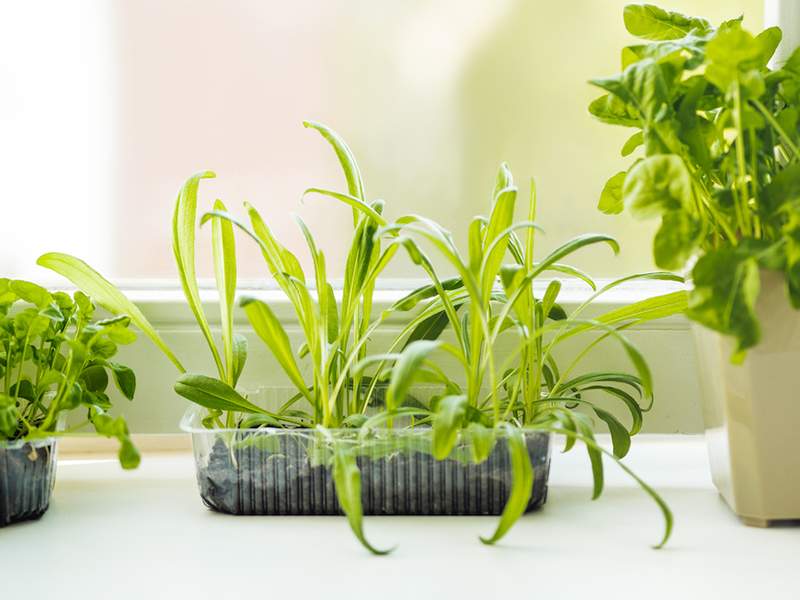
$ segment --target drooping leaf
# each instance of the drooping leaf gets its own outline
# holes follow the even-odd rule
[[[334,456],[333,475],[337,497],[340,505],[347,517],[352,531],[365,548],[375,555],[384,555],[390,553],[393,549],[381,550],[371,545],[364,534],[363,525],[363,510],[361,500],[361,479],[359,470],[351,449],[338,442],[334,448]]]
[[[677,270],[681,269],[691,257],[702,241],[702,226],[700,220],[690,213],[684,210],[669,210],[663,214],[661,225],[654,238],[653,245],[653,255],[657,266],[664,269]]]
[[[737,363],[743,360],[746,350],[756,345],[760,337],[760,332],[755,310],[755,305],[760,289],[759,267],[755,258],[747,253],[731,248],[721,248],[717,250],[708,251],[698,261],[692,270],[693,288],[690,292],[688,314],[690,318],[718,332],[733,336],[736,340],[736,347],[732,360]]]
[[[127,424],[122,417],[112,417],[99,407],[92,406],[89,411],[89,418],[97,432],[101,435],[111,438],[115,438],[120,442],[120,447],[118,453],[118,458],[121,466],[125,469],[133,469],[139,466],[141,456],[131,440]]]
[[[506,440],[509,452],[512,475],[512,486],[510,494],[496,530],[491,536],[480,538],[483,543],[491,545],[502,539],[518,519],[526,510],[531,496],[534,479],[534,474],[527,448],[524,432],[518,428],[506,427]]]
[[[36,263],[65,277],[79,288],[84,291],[108,311],[116,315],[124,314],[129,316],[131,320],[167,357],[181,373],[186,372],[183,366],[139,309],[121,292],[113,285],[87,264],[79,259],[62,253],[48,253],[39,257]]]

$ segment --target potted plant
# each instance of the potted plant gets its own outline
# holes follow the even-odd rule
[[[51,293],[32,282],[2,278],[0,282],[0,527],[19,521],[39,518],[48,508],[54,481],[57,437],[72,433],[90,423],[100,435],[117,438],[120,442],[119,459],[123,468],[135,468],[139,463],[140,457],[129,436],[124,418],[110,416],[111,401],[106,391],[112,379],[123,396],[130,400],[134,396],[136,380],[133,370],[112,360],[117,352],[118,345],[131,343],[137,337],[128,327],[130,320],[125,316],[102,320],[94,319],[95,306],[87,295],[79,291],[71,297],[63,292]],[[86,412],[85,422],[64,429],[66,414],[81,410]]]
[[[348,146],[333,132],[320,124],[306,123],[332,144],[349,184],[347,193],[311,188],[305,193],[330,197],[353,208],[354,229],[341,292],[337,294],[327,278],[325,258],[307,227],[299,220],[313,263],[313,273],[305,274],[298,259],[276,239],[254,206],[246,205],[248,223],[236,219],[220,201],[198,221],[211,224],[222,330],[220,351],[199,302],[194,262],[198,186],[210,171],[189,178],[179,194],[173,219],[174,251],[186,298],[210,347],[218,371],[215,376],[182,373],[175,384],[176,392],[194,403],[182,426],[192,433],[201,497],[213,509],[236,514],[346,514],[357,538],[374,553],[385,553],[368,542],[363,532],[362,514],[502,514],[500,524],[485,543],[498,541],[523,512],[540,506],[545,500],[551,431],[567,435],[567,451],[579,440],[587,446],[595,482],[593,498],[603,491],[603,453],[617,460],[624,456],[652,401],[652,377],[643,357],[621,332],[629,326],[684,310],[685,293],[669,294],[591,318],[584,313],[595,297],[632,278],[681,279],[662,271],[627,277],[597,290],[592,278],[559,261],[578,249],[600,243],[619,249],[608,236],[588,235],[571,240],[539,261],[534,261],[535,196],[531,197],[528,221],[514,221],[517,190],[506,165],[500,171],[489,217],[477,217],[470,228],[470,257],[462,259],[446,230],[424,217],[408,216],[389,222],[383,215],[383,203],[367,200],[358,166]],[[270,273],[293,306],[304,340],[296,348],[268,303],[244,296],[240,302],[254,331],[270,350],[292,386],[273,386],[267,392],[281,400],[268,406],[263,393],[238,390],[238,380],[246,359],[246,341],[231,330],[236,287],[234,227],[259,245]],[[38,261],[95,294],[110,311],[128,315],[165,351],[163,341],[126,298],[86,264],[68,255],[49,254]],[[379,315],[372,316],[373,291],[379,275],[401,247],[428,275],[430,283],[414,291]],[[618,342],[631,360],[635,373],[576,373],[584,355],[608,338]],[[547,272],[580,278],[596,292],[568,316],[558,303],[559,281],[550,282],[541,298],[534,293],[533,282]],[[376,354],[366,349],[371,337],[396,312],[408,313],[408,323],[388,350]],[[578,335],[594,336],[568,367],[560,368],[552,352],[563,341]],[[459,273],[455,278],[441,279],[416,238],[430,242]],[[592,393],[606,393],[631,413],[629,428],[592,400]],[[613,436],[613,453],[596,444],[588,410],[605,423]],[[672,514],[656,492],[631,473],[662,510],[666,525],[662,545],[671,532]],[[442,367],[442,355],[456,358],[464,377],[449,377]],[[501,339],[517,348],[502,364],[495,364],[496,348]],[[439,337],[448,329],[457,342]]]
[[[624,156],[640,153],[628,169],[612,176],[601,193],[599,210],[612,214],[627,210],[636,218],[662,218],[652,246],[657,266],[671,270],[691,269],[688,315],[693,321],[699,356],[706,432],[715,484],[735,512],[748,524],[764,526],[775,520],[800,518],[800,487],[795,483],[800,469],[800,446],[795,431],[800,422],[800,405],[795,401],[793,368],[800,359],[800,319],[795,311],[800,304],[800,141],[797,130],[800,105],[800,51],[795,51],[784,65],[774,69],[767,66],[781,38],[781,30],[773,26],[754,36],[743,28],[739,17],[714,27],[706,20],[670,12],[651,5],[630,5],[623,10],[626,29],[643,40],[622,50],[622,73],[591,82],[608,93],[592,102],[588,110],[601,121],[635,129],[621,151]]]

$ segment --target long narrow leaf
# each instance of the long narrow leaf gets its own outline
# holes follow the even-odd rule
[[[136,305],[131,302],[120,290],[82,260],[64,253],[48,253],[38,257],[37,264],[53,271],[63,276],[88,295],[103,308],[116,315],[127,315],[131,320],[167,357],[182,374],[186,370]]]
[[[231,411],[250,413],[272,414],[250,402],[224,381],[202,375],[192,374],[184,374],[176,382],[174,386],[176,392],[183,397],[199,405],[212,410]]]
[[[434,417],[432,430],[433,450],[434,459],[443,460],[448,457],[456,442],[467,410],[468,400],[466,395],[458,395],[456,396],[445,396],[438,403]]]
[[[233,309],[235,298],[237,276],[236,255],[233,226],[229,221],[222,219],[214,219],[212,223],[212,242],[215,276],[218,292],[223,345],[224,349],[227,380],[229,384],[235,385],[234,345],[233,332]],[[214,205],[214,211],[227,211],[226,206],[218,199]]]
[[[308,394],[306,385],[295,360],[288,336],[277,318],[266,303],[252,298],[242,298],[241,305],[245,311],[251,325],[257,334],[264,342],[294,385],[300,390]]]
[[[527,448],[524,432],[518,428],[508,426],[506,429],[507,433],[507,442],[512,470],[512,489],[496,530],[490,537],[480,537],[481,541],[485,544],[491,545],[502,539],[527,508],[531,496],[534,479],[534,474]]]
[[[361,499],[361,481],[360,472],[351,450],[341,443],[336,443],[334,450],[333,478],[338,501],[347,518],[352,531],[364,547],[374,554],[383,555],[390,553],[393,549],[383,550],[377,548],[370,544],[364,533],[363,526],[363,511]]]
[[[210,171],[196,173],[186,181],[180,191],[176,200],[172,223],[173,251],[179,273],[180,280],[187,302],[210,349],[221,378],[225,376],[225,370],[221,358],[202,307],[196,276],[195,257],[195,234],[197,226],[197,196],[199,184],[202,179],[214,178],[215,174]]]

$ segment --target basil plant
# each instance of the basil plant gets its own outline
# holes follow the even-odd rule
[[[135,374],[131,369],[113,360],[119,346],[133,342],[137,336],[129,329],[130,319],[125,316],[99,320],[94,319],[95,305],[87,295],[79,290],[72,296],[62,292],[52,293],[32,282],[0,278],[0,441],[28,440],[72,433],[89,424],[101,435],[118,439],[120,444],[119,461],[124,468],[136,468],[141,458],[130,438],[127,425],[123,417],[112,417],[108,412],[113,406],[107,391],[111,380],[125,398],[132,401],[136,386]],[[80,411],[85,413],[85,420],[65,430],[61,425],[65,414]]]
[[[607,93],[590,103],[589,112],[603,122],[633,129],[620,153],[635,158],[627,169],[611,176],[602,191],[598,208],[611,215],[625,210],[638,219],[660,218],[661,224],[652,243],[655,262],[661,268],[675,270],[691,268],[692,285],[688,311],[689,317],[705,326],[735,338],[734,363],[759,342],[759,326],[755,311],[760,285],[759,269],[771,269],[784,274],[789,301],[797,309],[800,303],[800,48],[778,69],[767,66],[781,39],[781,30],[773,26],[754,36],[743,28],[740,17],[715,26],[701,18],[689,17],[650,5],[628,5],[623,12],[626,29],[642,41],[622,49],[622,72],[590,82]]]

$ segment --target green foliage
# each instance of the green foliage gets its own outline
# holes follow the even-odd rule
[[[37,264],[58,273],[66,278],[105,309],[113,314],[120,315],[125,315],[144,333],[153,341],[156,345],[173,363],[182,372],[184,368],[139,309],[111,283],[87,264],[79,259],[62,253],[48,253],[39,257]]]
[[[551,431],[554,427],[574,434],[573,439],[585,439],[595,480],[595,498],[602,492],[603,471],[602,454],[593,442],[593,422],[579,408],[593,412],[612,435],[615,460],[624,457],[630,446],[630,437],[640,430],[643,413],[652,406],[652,376],[642,355],[623,334],[624,328],[685,311],[688,303],[684,292],[669,293],[589,318],[582,315],[596,298],[617,286],[636,279],[682,280],[667,272],[642,273],[617,280],[592,293],[588,299],[569,314],[557,303],[562,284],[551,279],[540,296],[533,283],[558,264],[557,271],[573,274],[575,269],[557,262],[575,252],[601,243],[618,252],[617,242],[605,235],[587,234],[568,241],[537,262],[534,257],[536,200],[533,192],[527,207],[528,221],[513,223],[514,205],[518,193],[507,165],[501,165],[489,218],[476,216],[469,227],[469,255],[463,258],[449,232],[433,221],[415,215],[400,218],[380,230],[390,240],[400,239],[411,260],[423,268],[431,281],[397,302],[391,310],[415,312],[388,352],[367,362],[374,366],[372,381],[389,378],[390,399],[385,403],[385,412],[370,419],[391,426],[414,380],[428,372],[428,382],[440,382],[444,390],[422,406],[431,413],[433,454],[438,460],[449,456],[459,435],[480,435],[476,460],[484,459],[491,447],[492,432],[510,431],[511,461],[515,475],[515,487],[495,534],[483,541],[493,543],[501,538],[524,511],[530,492],[531,469],[519,432],[526,429]],[[585,355],[606,341],[618,343],[630,360],[635,375],[619,372],[575,373]],[[587,338],[583,348],[565,369],[559,367],[553,355],[561,343],[577,335]],[[594,392],[620,402],[632,416],[629,428],[591,399]],[[439,277],[421,244],[432,246],[458,275],[447,280]],[[443,328],[438,328],[431,340],[417,341],[418,331],[440,317],[452,333],[448,341],[437,339]],[[439,355],[450,355],[463,370],[459,377],[449,378],[436,368]],[[500,343],[513,349],[501,365],[495,355]],[[589,277],[581,277],[595,290],[596,286]],[[504,249],[498,260],[497,248]],[[506,262],[506,252],[514,259]]]
[[[680,271],[699,257],[693,268],[690,317],[737,340],[734,361],[743,359],[745,351],[759,343],[759,332],[754,310],[758,289],[759,268],[783,271],[790,300],[795,307],[800,306],[797,229],[800,194],[800,128],[800,49],[796,50],[783,67],[772,69],[767,66],[781,39],[781,30],[773,26],[755,36],[743,29],[739,18],[714,27],[706,19],[688,17],[650,5],[629,5],[624,10],[624,23],[630,33],[647,41],[624,48],[622,70],[619,74],[590,82],[607,92],[589,105],[589,112],[605,123],[638,128],[621,150],[626,157],[641,148],[641,154],[626,171],[613,175],[600,193],[599,210],[612,215],[626,209],[636,218],[661,218],[661,225],[653,241],[653,254],[658,267]]]
[[[80,409],[86,412],[86,424],[91,424],[100,435],[116,438],[120,442],[119,459],[123,468],[136,468],[141,459],[131,440],[124,418],[108,416],[111,401],[107,393],[111,378],[125,398],[133,400],[137,380],[131,368],[110,360],[117,352],[117,346],[132,343],[137,338],[129,328],[133,318],[126,316],[103,320],[94,320],[95,307],[90,298],[78,290],[72,297],[61,292],[51,293],[34,283],[18,280],[0,279],[0,440],[10,441],[68,434],[78,430],[82,425],[66,431],[58,430],[62,415]],[[62,259],[55,255],[46,255],[48,264]],[[113,293],[103,298],[113,298]]]
[[[334,443],[333,451],[314,459],[326,462],[333,470],[338,499],[358,540],[374,554],[385,553],[369,543],[364,534],[360,474],[355,459],[374,428],[428,427],[431,434],[414,439],[437,459],[485,461],[500,438],[507,439],[514,479],[510,498],[494,534],[483,541],[493,544],[502,538],[527,507],[534,477],[525,441],[526,431],[566,431],[568,451],[579,440],[585,443],[594,478],[593,498],[603,491],[603,453],[594,441],[592,414],[612,433],[614,461],[623,458],[653,401],[651,373],[643,357],[624,335],[625,328],[686,310],[686,293],[667,294],[588,318],[583,313],[595,299],[615,287],[636,279],[681,279],[664,271],[624,277],[599,289],[590,276],[560,261],[580,250],[601,245],[619,252],[616,240],[600,233],[577,236],[536,261],[536,197],[533,182],[525,220],[515,219],[519,193],[508,165],[500,165],[487,215],[474,218],[468,230],[469,252],[464,257],[445,228],[424,216],[406,215],[389,222],[383,215],[383,201],[368,199],[356,160],[346,143],[326,126],[306,122],[330,144],[343,170],[348,192],[309,188],[304,195],[332,199],[352,210],[354,224],[340,294],[336,294],[328,277],[325,256],[305,223],[297,218],[314,269],[306,274],[299,259],[276,238],[259,212],[245,202],[246,221],[236,217],[218,200],[199,220],[200,226],[211,221],[212,248],[219,295],[222,349],[218,347],[201,304],[195,269],[198,188],[202,180],[214,176],[206,171],[189,178],[179,193],[173,220],[173,249],[186,298],[207,341],[217,368],[217,375],[182,374],[175,385],[176,393],[208,410],[202,424],[210,428],[317,428]],[[232,330],[236,282],[235,229],[246,235],[260,249],[267,271],[292,305],[303,338],[296,348],[273,309],[259,298],[243,298],[240,302],[249,322],[297,391],[275,412],[265,411],[236,388],[248,351],[244,338]],[[429,281],[378,315],[373,315],[373,296],[377,279],[401,247]],[[632,372],[579,372],[584,356],[605,342],[617,343],[630,361]],[[85,264],[67,259],[72,268],[59,270],[81,286],[101,290],[112,299],[107,308],[119,313],[127,306],[125,298]],[[589,299],[569,313],[559,303],[562,281],[549,279],[541,291],[536,283],[553,274],[577,278],[591,288]],[[370,354],[367,347],[371,336],[396,313],[404,313],[406,324],[383,354]],[[608,81],[608,91],[630,87],[629,96],[651,97],[648,86],[664,86],[650,73],[634,73],[622,84]],[[622,124],[638,114],[608,95],[596,108]],[[553,356],[562,343],[577,336],[585,338],[583,349],[563,368]],[[654,169],[650,176],[682,202],[685,183]],[[608,189],[607,210],[616,212],[628,178],[622,173]],[[595,402],[603,394],[631,414],[628,426]],[[663,36],[658,27],[683,26],[671,16],[657,13],[647,31]],[[653,213],[663,201],[642,188],[637,207]],[[426,252],[430,246],[456,275],[442,278]],[[332,438],[331,429],[358,429],[356,444]],[[430,398],[416,398],[412,390],[418,382],[437,390]],[[112,375],[123,391],[131,389],[125,372],[112,368]],[[85,379],[91,388],[108,384],[95,369]],[[452,358],[460,372],[444,373],[440,358]],[[8,410],[0,398],[0,428],[8,419]],[[512,348],[501,363],[496,351],[500,345]],[[153,329],[139,316],[136,322],[146,334]],[[103,419],[103,431],[117,431],[119,427]],[[661,506],[666,506],[650,488],[637,479]],[[642,142],[641,135],[627,145],[630,152]],[[0,299],[9,287],[0,285]],[[672,518],[664,507],[668,528]]]

